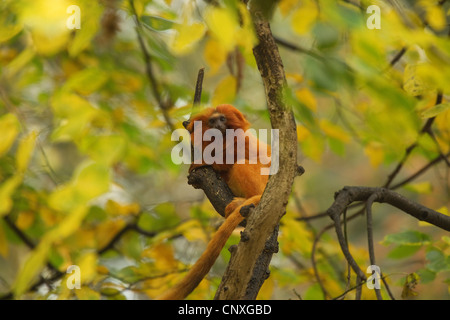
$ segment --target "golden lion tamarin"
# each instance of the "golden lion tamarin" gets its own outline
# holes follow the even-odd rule
[[[244,219],[241,213],[241,208],[258,204],[268,181],[268,174],[262,174],[263,170],[268,170],[271,164],[270,159],[271,154],[270,147],[253,136],[245,133],[250,126],[244,115],[237,109],[230,105],[225,104],[203,110],[200,114],[192,117],[186,128],[191,134],[191,140],[195,147],[203,151],[212,143],[214,139],[198,141],[194,137],[200,133],[195,130],[201,130],[202,137],[208,129],[218,129],[223,137],[223,145],[219,155],[215,154],[215,159],[221,160],[211,164],[213,169],[220,174],[235,196],[234,200],[226,206],[225,213],[226,219],[211,239],[206,249],[184,278],[172,288],[162,295],[158,299],[171,300],[183,299],[193,291],[210,270],[232,232]],[[197,164],[191,164],[190,172],[196,168],[205,165],[205,161]],[[233,130],[232,138],[226,134]],[[260,155],[262,149],[266,150],[264,155]]]

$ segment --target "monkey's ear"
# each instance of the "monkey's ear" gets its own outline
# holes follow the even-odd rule
[[[185,120],[187,121],[183,121],[182,123],[185,129],[187,129],[188,125],[189,127],[190,121],[191,120]]]

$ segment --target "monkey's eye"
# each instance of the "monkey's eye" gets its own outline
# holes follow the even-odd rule
[[[209,120],[209,124],[214,124],[215,120],[216,119],[210,118]]]
[[[226,119],[225,116],[221,115],[223,116],[219,116],[221,117],[219,118],[221,122],[225,122]]]

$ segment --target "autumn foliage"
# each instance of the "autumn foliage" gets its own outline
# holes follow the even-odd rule
[[[252,51],[257,42],[252,17],[244,1],[57,0],[8,0],[0,2],[0,297],[19,299],[153,299],[178,282],[201,254],[221,219],[201,192],[186,184],[188,165],[173,164],[171,135],[191,114],[197,70],[205,66],[202,105],[232,104],[245,114],[254,127],[271,129],[264,90]],[[334,193],[347,185],[386,187],[445,215],[449,215],[450,197],[450,1],[380,1],[280,0],[267,13],[282,58],[287,81],[283,97],[296,115],[298,158],[306,173],[295,181],[287,209],[280,223],[279,250],[272,260],[270,274],[259,293],[259,299],[355,299],[357,286],[362,287],[362,299],[375,299],[374,291],[359,283],[350,271],[325,211],[333,201]],[[377,262],[395,299],[450,299],[450,236],[446,231],[416,220],[387,205],[373,205],[373,227]],[[345,227],[349,249],[361,268],[369,265],[364,213],[359,206],[348,209]],[[213,299],[231,254],[225,248],[213,268],[189,299]],[[365,12],[370,4],[380,8],[380,28],[369,29],[367,21],[373,14]],[[81,269],[80,289],[70,288],[73,274],[65,271],[74,264]],[[80,28],[71,28],[77,12],[66,9],[73,4],[80,8]],[[241,229],[236,229],[225,247],[239,242]],[[390,298],[385,284],[380,295]]]

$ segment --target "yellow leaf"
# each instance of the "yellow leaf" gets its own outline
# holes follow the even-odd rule
[[[27,47],[17,56],[6,66],[4,70],[4,74],[7,78],[11,78],[15,75],[21,70],[32,60],[35,55],[35,50],[29,47]]]
[[[317,110],[317,102],[314,96],[308,88],[301,88],[296,91],[295,94],[299,101],[303,103],[304,105],[314,112]]]
[[[20,6],[19,19],[27,28],[30,31],[34,46],[38,52],[47,55],[54,54],[63,48],[69,39],[71,30],[67,28],[66,23],[68,16],[66,13],[66,9],[72,4],[70,0],[49,1],[45,0],[24,0]]]
[[[425,182],[421,182],[408,184],[405,186],[405,189],[421,194],[431,194],[432,190],[432,186],[430,182],[426,181]]]
[[[420,276],[415,273],[407,274],[401,295],[402,299],[406,299],[414,297],[418,295],[418,292],[414,291],[415,288],[420,281]]]
[[[45,239],[43,239],[35,249],[31,251],[29,256],[25,262],[22,268],[20,269],[13,285],[13,291],[16,297],[20,297],[29,287],[32,283],[33,279],[37,276],[44,266],[50,246],[50,242]]]
[[[281,13],[282,13],[283,16],[286,16],[298,5],[299,1],[297,0],[281,0],[278,5]]]
[[[81,200],[76,195],[73,185],[69,183],[65,185],[60,186],[50,194],[48,202],[50,207],[55,210],[64,212],[68,212],[74,209],[78,206],[82,204]]]
[[[21,141],[18,147],[16,158],[16,162],[17,170],[21,173],[25,172],[35,146],[36,136],[37,138],[37,132],[33,131],[26,137]]]
[[[74,91],[82,95],[88,95],[93,93],[97,91],[108,79],[108,75],[104,71],[96,67],[92,67],[83,69],[73,74],[66,82],[62,88],[65,92]]]
[[[0,141],[0,157],[9,150],[18,134],[20,129],[19,122],[15,115],[11,114],[12,113],[8,113],[0,117],[0,126],[2,134]]]
[[[96,253],[94,252],[88,252],[80,257],[78,261],[76,261],[76,265],[78,265],[80,269],[81,278],[81,282],[82,284],[86,284],[92,281],[96,275],[97,273],[97,261],[98,257]]]
[[[311,135],[310,131],[304,126],[300,125],[298,125],[297,128],[297,139],[300,143],[301,142],[305,141],[307,137]]]
[[[244,3],[238,2],[239,15],[240,23],[237,23],[238,27],[235,33],[235,40],[237,45],[240,46],[242,54],[245,60],[248,65],[256,67],[256,62],[253,53],[253,48],[257,45],[258,41],[256,36],[252,19],[249,11]]]
[[[34,279],[44,266],[50,248],[52,244],[65,238],[72,234],[79,229],[82,221],[85,217],[88,211],[86,206],[80,206],[68,214],[56,228],[52,229],[44,235],[38,245],[30,254],[23,267],[19,272],[14,285],[13,290],[16,296],[20,297],[29,287]],[[89,273],[89,264],[85,263],[85,268]]]
[[[213,7],[205,13],[205,19],[206,23],[208,26],[209,30],[225,49],[227,52],[233,49],[236,43],[236,39],[235,34],[239,27],[236,17],[230,9],[217,7]]]
[[[101,164],[108,166],[110,166],[120,159],[123,155],[125,151],[126,143],[125,139],[119,135],[104,135],[100,136],[89,136],[82,140],[80,144],[80,150],[88,154],[92,159]]]
[[[228,75],[220,82],[213,93],[212,104],[214,106],[225,103],[233,103],[236,93],[236,80],[233,76],[229,75]]]
[[[382,145],[379,143],[372,141],[364,148],[364,152],[368,157],[370,161],[371,166],[375,168],[376,168],[381,164],[384,159],[384,151]]]
[[[438,31],[439,31],[445,28],[446,24],[446,19],[445,14],[441,7],[435,4],[434,5],[428,6],[426,12],[426,19],[432,28]]]
[[[97,273],[103,275],[108,275],[110,272],[108,268],[109,267],[107,267],[103,265],[98,265],[97,268]]]
[[[350,137],[348,133],[338,126],[325,119],[322,119],[319,124],[319,125],[321,129],[326,135],[330,137],[346,143],[350,141]]]
[[[323,138],[317,134],[310,134],[305,137],[305,138],[301,143],[301,147],[302,151],[306,156],[319,163],[321,162],[322,155],[324,151],[325,147],[325,144]]]
[[[47,227],[53,226],[57,221],[57,217],[54,211],[46,207],[44,207],[40,209],[39,214],[40,217]]]
[[[302,83],[304,81],[304,77],[301,74],[297,73],[291,73],[287,72],[286,74],[286,78],[288,79],[292,79],[294,82],[298,83]]]
[[[81,137],[85,134],[88,124],[92,122],[95,117],[100,113],[98,109],[94,108],[88,101],[80,96],[73,93],[68,93],[63,91],[59,91],[52,97],[51,106],[56,117],[61,119],[59,127],[54,130],[52,134],[52,139],[59,141],[75,140]]]
[[[210,66],[211,70],[210,69],[211,74],[215,74],[224,63],[227,57],[227,52],[220,42],[214,39],[209,39],[205,46],[204,51],[204,55],[205,59],[209,66]]]
[[[123,220],[107,220],[107,221],[97,226],[95,232],[95,237],[97,242],[97,246],[98,248],[102,248],[106,246],[117,233],[118,232],[125,226],[125,221]]]
[[[307,229],[305,224],[294,219],[286,216],[287,220],[285,224],[282,229],[283,231],[283,237],[279,240],[283,242],[282,246],[284,254],[289,255],[293,252],[299,252],[306,255],[310,255],[310,250],[312,243],[312,237],[311,232]]]
[[[181,55],[191,52],[195,45],[203,36],[205,32],[205,26],[201,23],[196,23],[188,24],[186,20],[183,24],[176,25],[175,30],[177,32],[171,43],[170,47],[174,54]]]
[[[87,286],[85,286],[83,285],[80,289],[76,289],[75,292],[76,295],[79,300],[100,300],[101,298],[101,293],[94,290]]]
[[[76,209],[80,207],[84,207],[88,201],[97,197],[109,190],[110,176],[108,167],[95,163],[88,164],[82,163],[77,170],[77,171],[71,181],[55,190],[49,197],[49,205],[56,210],[68,212]]]
[[[434,117],[440,114],[441,113],[445,112],[448,110],[450,110],[450,102],[446,102],[448,103],[443,103],[436,105],[435,105],[430,108],[429,108],[423,112],[422,111],[421,117],[424,118],[429,118]]]
[[[22,211],[20,212],[19,213],[16,222],[17,227],[22,230],[26,230],[27,229],[31,226],[35,219],[35,214],[34,216],[33,212],[27,211]]]
[[[61,222],[58,226],[47,233],[44,237],[52,242],[61,240],[67,237],[76,231],[77,231],[80,226],[82,221],[88,212],[88,208],[85,206],[80,206],[68,214]]]
[[[410,64],[406,65],[404,72],[403,81],[404,82],[403,87],[405,91],[409,94],[413,96],[417,96],[422,95],[429,91],[431,89],[429,85],[424,80],[424,76],[422,70],[426,69],[427,64]]]
[[[154,261],[155,267],[159,270],[175,270],[178,266],[178,261],[174,258],[174,254],[173,247],[165,243],[160,243],[147,249],[142,252],[142,257],[150,258]]]
[[[292,16],[292,20],[291,24],[294,31],[301,35],[305,34],[310,31],[312,26],[318,18],[318,10],[315,1],[309,0],[302,2],[302,5],[294,12]]]
[[[265,280],[259,292],[258,293],[257,299],[260,300],[270,300],[272,296],[273,291],[275,286],[274,279],[273,277],[269,277],[269,278]]]
[[[105,211],[109,214],[113,216],[116,215],[135,215],[139,213],[140,212],[140,208],[139,204],[135,203],[127,204],[123,205],[113,200],[109,199],[106,204],[105,209]]]
[[[2,25],[2,28],[0,28],[0,43],[3,42],[7,41],[13,37],[17,34],[22,30],[23,26],[22,24],[15,21],[17,19],[10,19],[8,10],[4,10],[0,15],[0,25]]]
[[[37,30],[31,34],[36,51],[38,53],[45,56],[50,56],[55,54],[62,50],[66,45],[69,39],[69,33],[61,33],[54,36],[50,36]],[[68,30],[67,28],[64,29]]]
[[[436,138],[443,153],[446,154],[450,149],[450,126],[448,125],[450,122],[450,108],[445,111],[440,113],[436,116],[435,121],[436,126],[439,130],[439,132]]]
[[[193,241],[200,240],[204,242],[207,242],[207,237],[203,229],[200,224],[197,220],[190,220],[188,221],[183,223],[176,228],[176,232],[181,233],[182,233],[185,238],[189,241]]]
[[[9,247],[3,225],[4,224],[0,223],[0,254],[3,258],[7,258],[7,257],[9,253]]]
[[[111,76],[115,86],[117,86],[118,90],[121,92],[135,92],[141,89],[143,85],[143,82],[141,77],[135,74],[134,74],[127,72],[115,70],[116,71],[112,71]],[[147,104],[144,105],[148,108]]]
[[[99,196],[109,190],[110,182],[110,173],[108,167],[97,163],[92,163],[82,168],[78,175],[76,176],[75,185],[75,190],[78,194],[82,196],[83,200],[87,201]]]
[[[22,176],[20,175],[16,175],[10,178],[0,186],[0,216],[2,216],[8,213],[11,209],[13,202],[11,198],[11,197],[13,193],[17,187],[22,181]]]

